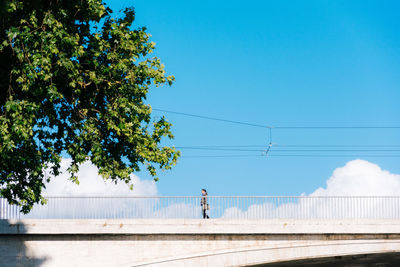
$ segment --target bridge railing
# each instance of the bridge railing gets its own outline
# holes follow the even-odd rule
[[[307,196],[207,196],[208,208],[207,213],[211,218],[232,219],[400,219],[400,196],[364,196],[346,197],[334,196],[329,197]],[[47,205],[35,205],[29,214],[19,213],[20,207],[15,205],[9,205],[5,198],[0,198],[0,219],[15,219],[32,218],[55,219],[104,219],[165,218],[202,218],[201,196],[181,196],[177,197],[156,196],[152,197],[47,197],[48,201]]]

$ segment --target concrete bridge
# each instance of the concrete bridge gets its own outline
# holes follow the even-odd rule
[[[400,266],[400,219],[345,219],[341,220],[325,219],[250,219],[246,220],[214,219],[206,220],[196,219],[24,219],[2,219],[0,223],[0,266],[272,266]]]

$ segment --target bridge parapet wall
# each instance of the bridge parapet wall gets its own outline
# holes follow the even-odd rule
[[[286,220],[282,219],[266,220],[214,220],[178,219],[156,220],[147,219],[123,220],[65,220],[53,219],[45,220],[28,219],[24,220],[0,220],[0,266],[34,265],[39,266],[240,266],[262,264],[288,260],[370,253],[400,252],[400,220]]]

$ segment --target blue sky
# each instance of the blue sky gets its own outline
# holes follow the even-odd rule
[[[399,1],[190,1],[108,0],[109,6],[115,11],[133,5],[137,13],[136,26],[146,26],[157,46],[155,53],[165,64],[167,72],[175,76],[176,80],[172,87],[152,88],[147,102],[156,108],[265,125],[280,126],[400,126],[400,21],[398,17]],[[363,155],[400,155],[400,152],[363,152],[359,151],[341,152],[313,152],[314,154],[349,155],[341,157],[260,157],[256,151],[210,151],[182,149],[182,157],[175,169],[160,174],[158,189],[161,195],[198,195],[201,188],[206,187],[211,195],[297,195],[311,192],[325,183],[335,169],[356,158],[370,161],[393,173],[400,173],[399,157],[372,157]],[[305,147],[291,149],[400,149],[400,129],[272,129],[274,146],[271,151],[291,148],[283,145],[300,145]],[[266,129],[155,112],[155,116],[165,115],[174,126],[175,140],[168,143],[177,146],[225,146],[264,145],[265,150],[269,142],[269,133]],[[316,148],[312,145],[348,146],[383,145],[391,147],[372,148],[342,147]],[[191,158],[187,156],[216,155],[239,155],[256,155],[252,157]],[[143,179],[152,179],[145,172],[137,174]]]

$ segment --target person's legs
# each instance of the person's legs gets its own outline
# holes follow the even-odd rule
[[[206,216],[206,211],[207,210],[203,209],[203,219],[205,219],[207,215]]]
[[[209,219],[209,217],[207,213],[207,211],[208,210],[204,209],[204,217],[205,219]]]

